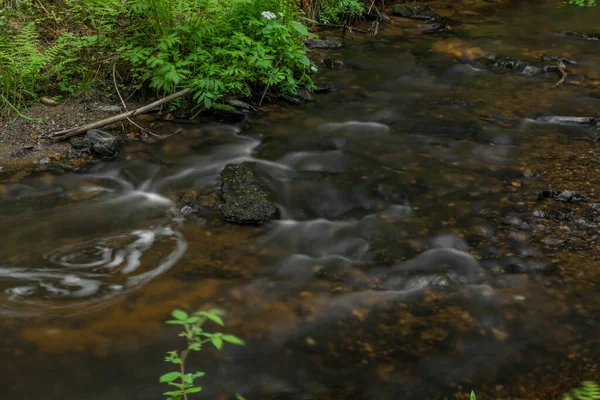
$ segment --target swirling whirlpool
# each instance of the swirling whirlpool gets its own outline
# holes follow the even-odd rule
[[[182,234],[168,227],[154,229],[138,230],[69,245],[56,249],[45,254],[41,266],[31,267],[12,267],[0,266],[0,285],[9,300],[17,302],[52,307],[71,307],[86,302],[104,301],[108,298],[116,296],[131,288],[139,287],[168,270],[183,256],[188,245]]]

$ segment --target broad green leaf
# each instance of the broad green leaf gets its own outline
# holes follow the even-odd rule
[[[208,312],[215,315],[224,316],[226,315],[226,311],[222,309],[216,308],[208,310]],[[221,88],[222,88],[222,84],[219,80],[219,84],[221,84]]]
[[[192,317],[187,318],[185,322],[187,323],[185,324],[194,324],[200,321],[200,318],[196,316],[192,316]]]
[[[223,341],[221,337],[213,337],[212,340],[212,344],[219,350],[221,350],[223,345]]]
[[[238,393],[236,393],[236,399],[239,400],[246,400],[243,396]]]
[[[167,391],[169,392],[164,392],[163,395],[168,396],[179,396],[181,393],[181,391]]]
[[[245,345],[245,342],[241,339],[233,335],[223,335],[221,338],[226,342],[233,344],[240,345]]]
[[[181,373],[176,371],[172,371],[174,372],[167,373],[161,376],[160,379],[160,383],[171,382],[181,377]]]
[[[185,392],[186,394],[199,392],[202,391],[202,387],[191,387],[185,390]]]
[[[184,311],[179,309],[174,309],[171,315],[177,320],[184,321],[188,318],[188,314]]]
[[[198,371],[196,372],[192,375],[194,378],[197,378],[205,376],[205,373],[200,371]]]
[[[470,398],[470,400],[476,400],[476,396],[474,391],[471,391]]]
[[[193,383],[193,379],[192,374],[186,374],[181,376],[182,381],[187,384],[191,384]]]
[[[306,27],[302,24],[296,21],[292,21],[290,24],[299,34],[303,36],[307,36],[309,32],[308,31]]]

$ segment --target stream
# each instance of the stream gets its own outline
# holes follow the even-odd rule
[[[126,143],[115,160],[98,163],[82,172],[37,171],[16,181],[0,181],[0,341],[2,398],[63,400],[158,399],[166,388],[157,378],[172,367],[164,362],[164,352],[183,346],[175,327],[164,324],[173,308],[192,310],[216,307],[227,310],[226,326],[206,325],[245,338],[246,346],[225,346],[221,353],[210,347],[190,357],[189,368],[205,371],[203,398],[227,399],[237,392],[250,399],[423,399],[462,398],[474,388],[483,399],[552,399],[584,379],[600,380],[600,261],[597,211],[599,152],[593,120],[563,121],[552,116],[600,117],[600,72],[599,7],[565,7],[554,1],[539,1],[456,9],[450,17],[457,22],[450,33],[424,34],[427,22],[393,17],[373,40],[357,34],[338,49],[313,51],[313,59],[335,58],[352,67],[322,70],[315,80],[333,83],[336,89],[300,106],[270,106],[245,125],[156,122],[150,130],[170,138]],[[227,165],[253,161],[275,194],[279,217],[260,226],[224,223],[218,209],[221,170]],[[566,65],[567,80],[550,89],[561,77],[558,71],[533,75],[493,64],[491,54],[498,60],[521,60],[539,68],[556,65],[541,56],[560,56],[578,63]],[[543,190],[575,190],[589,197],[581,203],[551,195],[537,197]],[[587,33],[585,38],[563,32]]]

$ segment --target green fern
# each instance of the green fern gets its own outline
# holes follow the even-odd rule
[[[586,381],[581,384],[580,387],[573,389],[571,392],[564,395],[563,396],[562,400],[600,400],[600,385],[594,382]]]
[[[40,40],[34,23],[25,24],[18,32],[11,32],[5,35],[0,35],[0,94],[2,98],[0,105],[0,114],[4,115],[13,110],[18,111],[23,100],[32,89],[39,78],[41,72],[51,60],[51,55],[47,55],[40,50]]]

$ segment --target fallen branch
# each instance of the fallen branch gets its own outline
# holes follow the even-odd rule
[[[190,92],[190,88],[187,88],[142,107],[113,116],[106,119],[94,122],[80,127],[68,129],[52,133],[51,135],[54,140],[64,140],[78,135],[92,129],[96,129],[117,122],[128,119],[137,115],[143,114],[163,104],[183,96]]]

